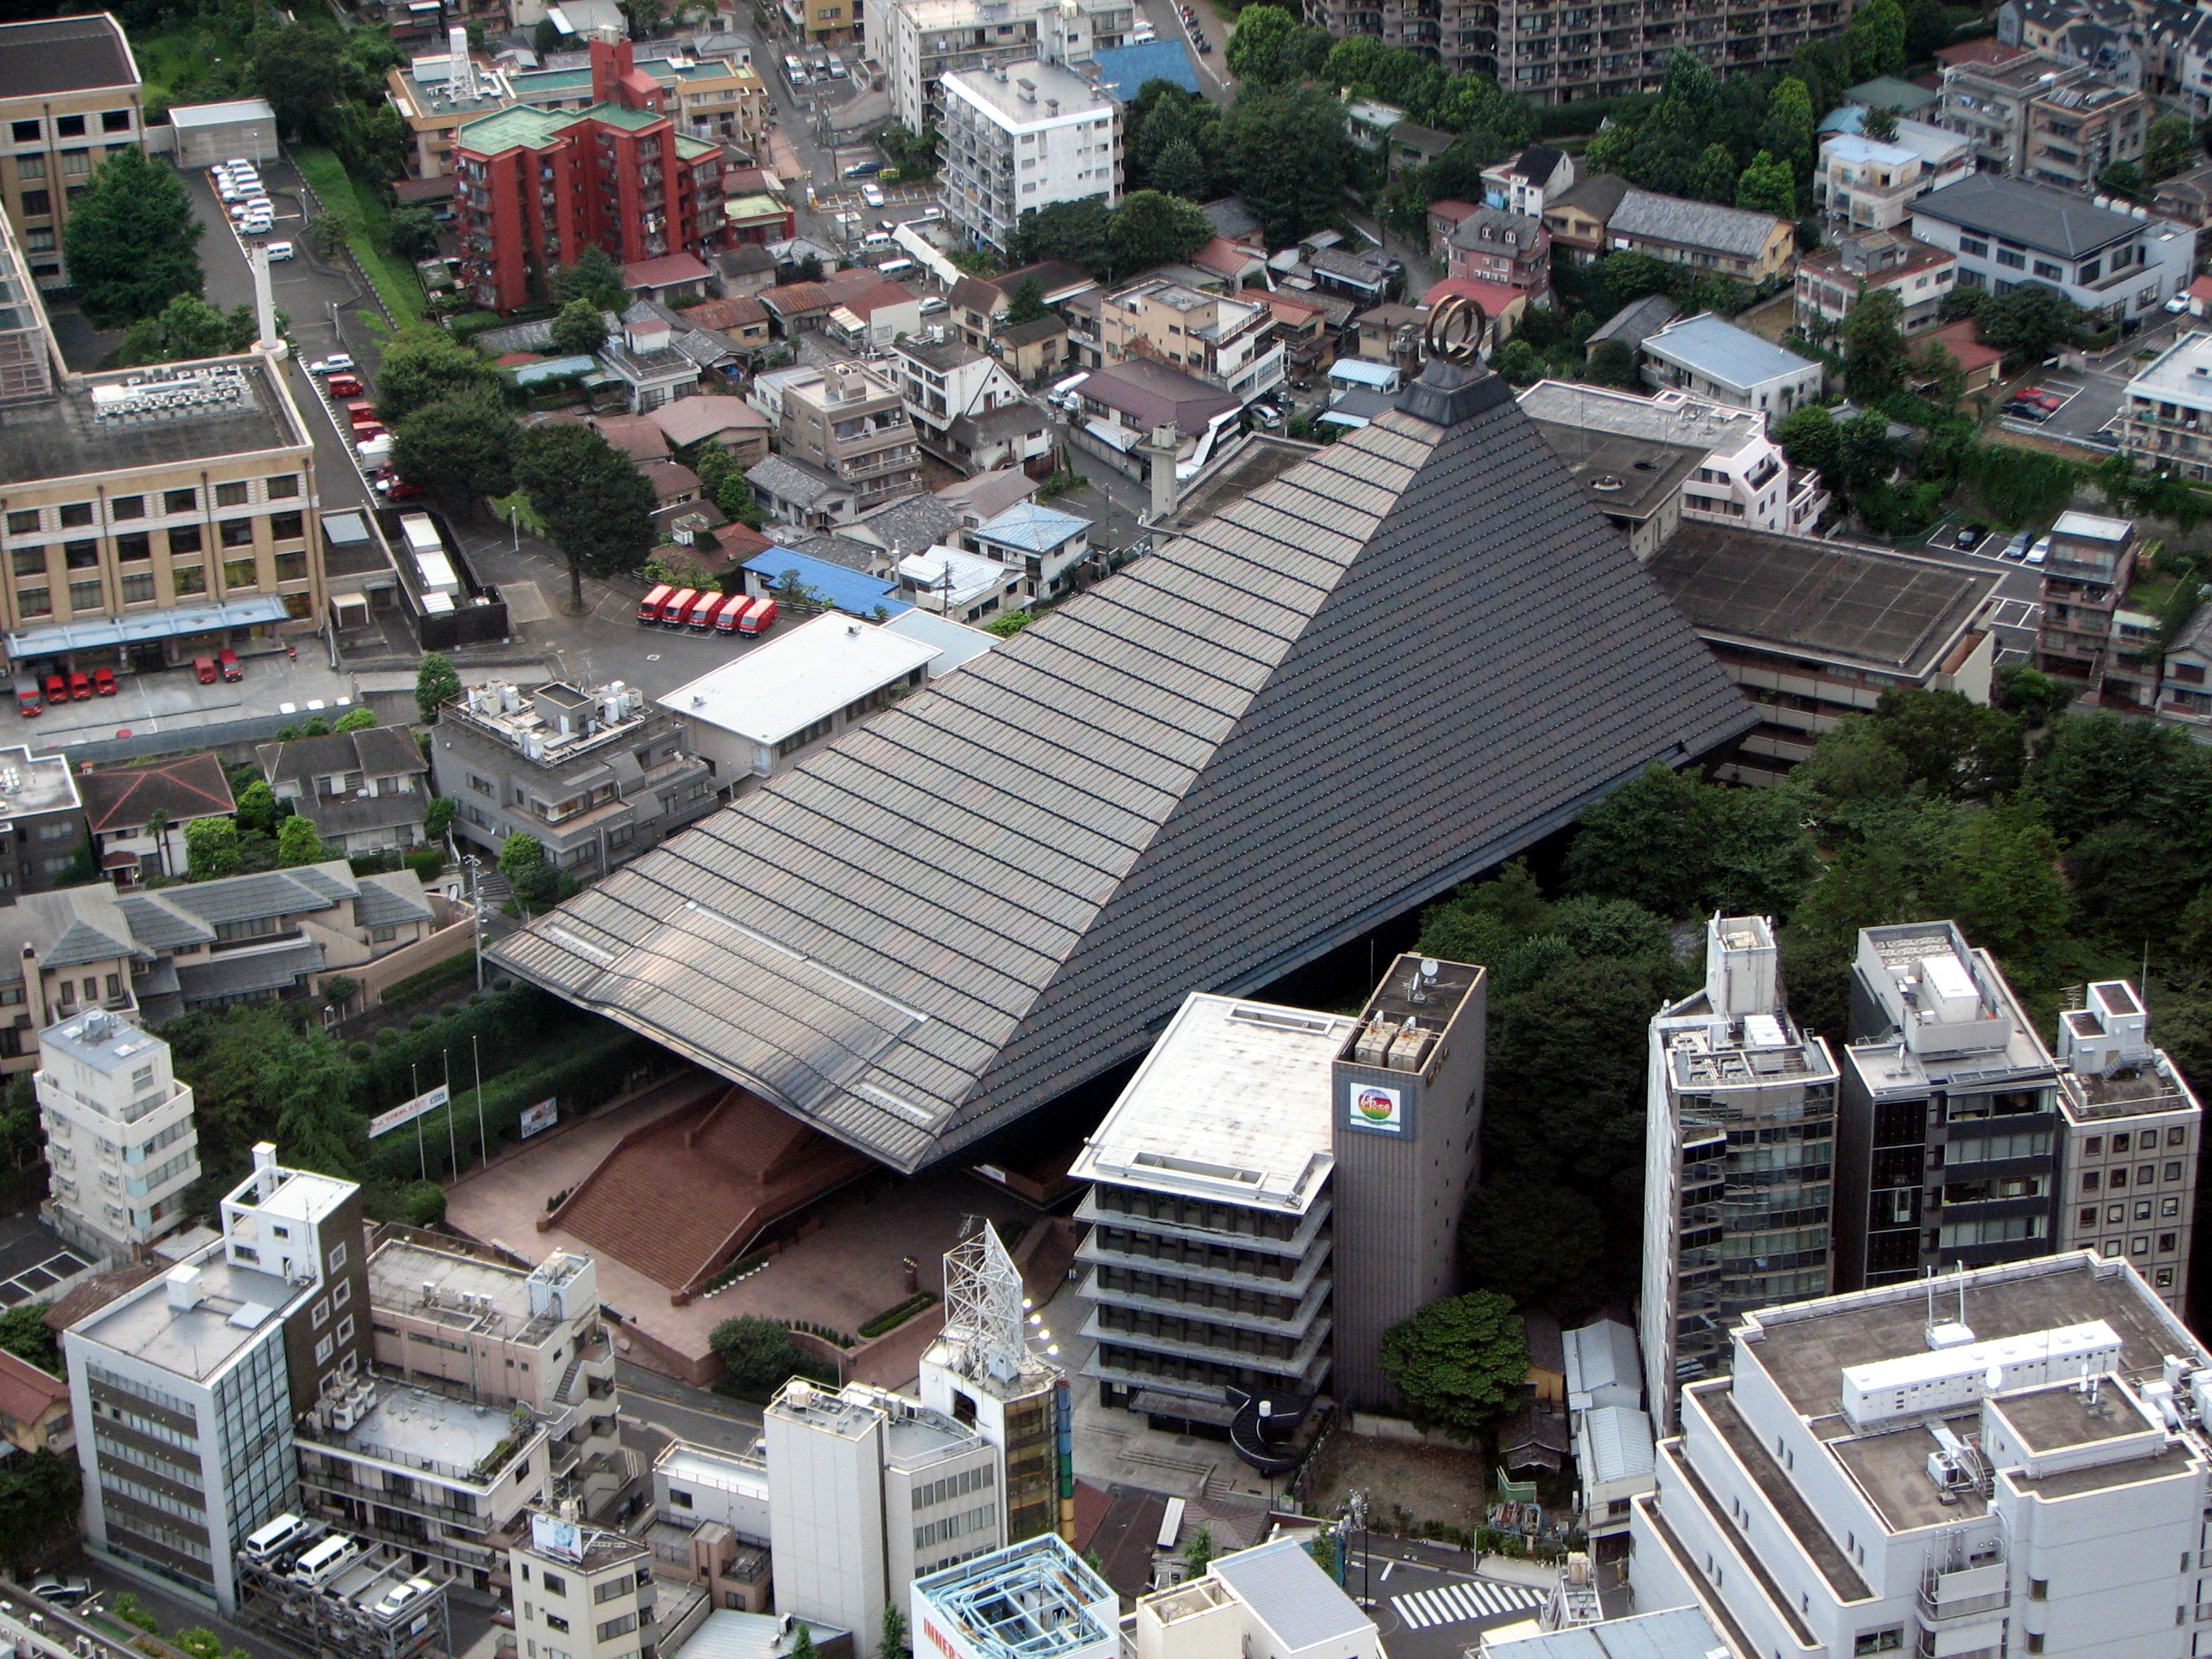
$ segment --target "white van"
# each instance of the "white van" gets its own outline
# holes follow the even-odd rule
[[[360,1541],[347,1534],[333,1533],[301,1556],[288,1577],[294,1582],[319,1589],[362,1553]]]
[[[894,238],[891,233],[879,230],[869,233],[862,238],[861,246],[864,250],[887,249],[894,245]]]
[[[917,269],[915,262],[906,257],[890,260],[877,267],[877,274],[884,279],[896,280],[913,274]]]
[[[295,246],[290,240],[275,240],[265,244],[266,258],[271,263],[289,261],[295,258]]]
[[[305,1537],[310,1530],[308,1523],[296,1514],[287,1512],[278,1516],[250,1534],[245,1541],[244,1549],[249,1559],[258,1562],[265,1562],[293,1543]]]

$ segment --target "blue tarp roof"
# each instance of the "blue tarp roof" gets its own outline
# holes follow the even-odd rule
[[[896,585],[781,546],[772,548],[744,562],[743,568],[769,583],[790,574],[805,586],[823,594],[836,608],[854,616],[873,619],[879,608],[886,617],[896,617],[912,607],[896,597]]]
[[[526,386],[544,380],[589,373],[598,368],[597,359],[587,355],[552,358],[535,363],[519,366],[509,371],[516,386]]]
[[[1197,71],[1188,46],[1180,40],[1171,39],[1099,50],[1095,54],[1101,86],[1119,102],[1132,102],[1149,80],[1165,79],[1196,96],[1202,94]]]

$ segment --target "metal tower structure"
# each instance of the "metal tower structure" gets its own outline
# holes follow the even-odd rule
[[[971,1378],[988,1377],[1011,1383],[1025,1368],[1024,1315],[1020,1274],[991,1223],[986,1218],[944,1258],[946,1314],[944,1335],[954,1350],[953,1369]]]

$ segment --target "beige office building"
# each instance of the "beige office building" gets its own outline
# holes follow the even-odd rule
[[[0,202],[20,235],[35,280],[42,289],[66,286],[59,241],[70,204],[111,151],[143,143],[143,123],[140,75],[125,32],[112,14],[100,13],[0,25],[0,134],[6,141],[0,158]]]

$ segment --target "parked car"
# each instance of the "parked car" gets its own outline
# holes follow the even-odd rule
[[[68,682],[71,701],[90,701],[93,696],[92,682],[88,674],[82,670],[73,670],[69,672]]]
[[[388,474],[377,482],[375,488],[389,500],[395,501],[416,498],[426,493],[424,487],[413,484],[396,477]]]
[[[2186,312],[2191,308],[2191,296],[2185,292],[2174,295],[2165,303],[2164,308],[2168,313],[2178,314]]]
[[[885,205],[886,199],[881,189],[872,182],[863,186],[862,198],[866,206],[872,209],[880,209]]]
[[[920,315],[928,316],[949,310],[948,301],[941,295],[929,295],[923,298],[918,308]]]
[[[100,696],[112,696],[117,694],[118,684],[114,669],[106,666],[100,666],[92,671],[93,685],[95,695]]]
[[[349,372],[331,372],[325,383],[325,390],[332,398],[345,398],[357,397],[362,392],[362,384],[356,374]]]
[[[204,684],[212,684],[216,683],[219,676],[216,663],[211,657],[199,656],[193,659],[192,666],[198,683]]]
[[[310,373],[320,374],[351,371],[356,368],[355,360],[346,352],[335,352],[310,366]]]
[[[1971,550],[1978,545],[1988,534],[1988,526],[1978,523],[1970,523],[1960,529],[1954,537],[1954,546],[1960,550]]]
[[[15,692],[19,715],[24,718],[38,718],[43,712],[43,704],[36,689],[31,687],[17,686]]]
[[[884,161],[878,159],[868,159],[842,169],[842,176],[848,179],[872,179],[881,173],[886,164]]]
[[[2045,533],[2033,543],[2026,556],[2026,562],[2031,566],[2041,566],[2046,562],[2051,542],[2051,537]]]
[[[222,679],[227,682],[238,682],[244,678],[243,670],[234,650],[227,647],[217,653],[217,662]]]
[[[271,263],[290,261],[295,258],[295,246],[290,240],[276,240],[266,243],[264,250],[267,259]]]
[[[49,672],[45,678],[43,688],[46,702],[50,705],[60,704],[69,700],[68,679],[62,672]]]
[[[2001,552],[2000,556],[2005,559],[2016,561],[2023,558],[2034,540],[2034,532],[2024,530],[2016,533]]]
[[[52,1574],[42,1574],[34,1579],[30,1587],[33,1595],[59,1606],[75,1606],[88,1599],[92,1593],[88,1580],[81,1577],[63,1577]]]

